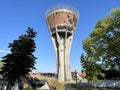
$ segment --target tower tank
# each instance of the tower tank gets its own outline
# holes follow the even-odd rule
[[[49,9],[48,10],[46,14],[46,18],[50,34],[54,45],[56,56],[56,72],[58,80],[62,82],[68,82],[72,81],[71,73],[70,68],[70,51],[73,38],[74,34],[74,33],[76,29],[77,24],[79,15],[77,11],[77,10],[72,7],[68,5],[58,5],[56,6],[55,6]]]

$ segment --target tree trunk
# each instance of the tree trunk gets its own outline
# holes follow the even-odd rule
[[[96,90],[96,83],[94,81],[94,87]]]

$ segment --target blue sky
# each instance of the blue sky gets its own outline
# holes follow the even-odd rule
[[[18,37],[22,34],[26,33],[27,28],[30,27],[34,29],[37,33],[37,37],[35,38],[36,46],[37,47],[35,52],[34,54],[37,58],[35,66],[36,68],[36,72],[55,72],[56,66],[56,59],[53,45],[48,29],[46,22],[45,15],[46,11],[51,7],[58,4],[67,4],[72,6],[76,8],[78,11],[80,15],[80,16],[77,28],[74,36],[72,45],[71,50],[70,61],[71,71],[78,70],[76,71],[81,71],[80,58],[81,53],[83,53],[84,52],[82,48],[82,40],[83,40],[88,37],[90,32],[94,29],[94,27],[98,20],[99,20],[105,17],[113,8],[120,7],[120,0],[0,0],[0,58],[8,53],[9,53],[10,49],[8,47],[8,43],[10,43],[14,40],[19,38]]]

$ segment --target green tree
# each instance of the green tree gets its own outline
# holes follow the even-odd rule
[[[96,83],[99,79],[98,75],[99,76],[104,77],[104,73],[101,72],[100,66],[96,61],[94,58],[95,57],[88,56],[84,56],[82,53],[81,58],[81,63],[83,70],[81,71],[85,72],[86,76],[85,74],[85,78],[89,81],[88,82],[94,81],[93,82],[96,89]]]
[[[18,37],[20,38],[17,40],[13,40],[13,41],[11,44],[10,42],[8,47],[9,47],[11,51],[12,52],[8,54],[5,56],[1,58],[4,60],[1,60],[5,63],[3,68],[2,69],[1,73],[2,73],[4,78],[8,80],[8,88],[6,89],[10,89],[9,88],[16,80],[20,81],[21,77],[25,77],[26,74],[33,69],[35,69],[34,64],[35,64],[35,60],[36,58],[33,53],[35,51],[35,47],[36,48],[34,39],[37,33],[33,31],[33,29],[32,28],[28,28],[27,32],[26,30],[27,34],[24,34]]]
[[[99,20],[95,26],[94,30],[91,32],[89,38],[87,38],[81,42],[83,42],[83,49],[84,49],[86,54],[85,55],[81,55],[81,62],[84,70],[85,69],[86,71],[86,75],[91,77],[91,74],[87,74],[88,72],[92,72],[91,68],[89,71],[89,67],[93,68],[94,70],[94,67],[99,66],[101,67],[99,68],[97,67],[98,72],[100,69],[107,70],[115,70],[119,71],[120,69],[120,9],[118,8],[116,8],[114,9],[103,19]],[[84,67],[84,64],[88,64],[86,65]]]
[[[95,56],[96,54],[97,59],[101,61],[104,64],[105,68],[109,69],[113,69],[120,70],[120,51],[119,53],[120,49],[120,9],[118,8],[114,9],[113,9],[108,16],[107,16],[103,19],[99,21],[98,22],[96,25],[94,30],[93,31],[92,33],[91,31],[90,38],[92,39],[91,46],[92,48],[93,46],[94,52]]]

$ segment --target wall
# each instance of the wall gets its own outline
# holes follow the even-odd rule
[[[101,80],[96,83],[96,87],[113,87],[111,88],[115,87],[120,88],[120,80]],[[91,85],[94,86],[94,84]]]

